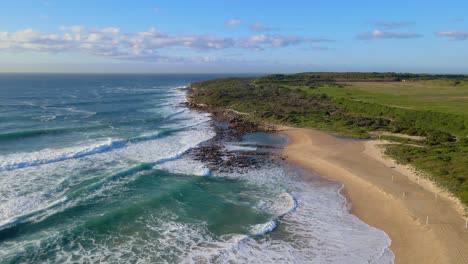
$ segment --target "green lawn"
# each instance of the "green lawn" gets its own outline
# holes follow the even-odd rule
[[[447,82],[435,80],[431,81],[386,82],[358,82],[340,83],[345,87],[322,87],[314,89],[310,89],[307,87],[297,87],[313,94],[326,94],[332,97],[374,103],[392,107],[396,107],[408,109],[423,110],[464,115],[468,117],[468,82],[463,82],[463,85],[453,86],[453,82]],[[297,88],[293,86],[289,88]]]

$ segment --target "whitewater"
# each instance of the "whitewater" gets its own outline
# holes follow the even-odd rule
[[[213,172],[208,165],[194,158],[191,151],[212,141],[216,135],[215,122],[208,113],[199,112],[185,108],[186,92],[182,88],[194,81],[221,77],[213,75],[0,75],[0,263],[284,263],[394,263],[394,257],[389,248],[391,241],[383,231],[369,226],[349,212],[350,206],[341,194],[342,184],[316,175],[312,181],[304,181],[302,175],[308,173],[278,158],[273,162],[266,160],[258,167],[241,172]],[[224,148],[235,155],[252,152],[271,152],[272,158],[279,154],[264,146],[279,147],[287,142],[276,134],[253,133],[237,141],[222,142]]]

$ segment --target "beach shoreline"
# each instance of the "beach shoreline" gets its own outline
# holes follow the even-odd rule
[[[358,141],[335,137],[324,132],[310,129],[282,127],[277,132],[289,137],[290,141],[284,148],[283,155],[287,160],[324,177],[334,179],[344,184],[343,193],[351,204],[351,212],[366,223],[387,233],[392,240],[391,250],[395,253],[395,263],[468,263],[468,230],[465,226],[465,220],[461,206],[438,188],[430,181],[418,176],[406,166],[400,165],[383,155],[378,146],[384,143],[376,140],[364,141]]]

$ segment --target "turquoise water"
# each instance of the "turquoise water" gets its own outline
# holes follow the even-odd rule
[[[212,173],[205,164],[196,160],[187,152],[215,137],[213,123],[208,114],[192,111],[184,107],[185,92],[179,89],[193,81],[218,77],[213,75],[0,75],[0,263],[240,263],[309,263],[314,261],[318,263],[393,263],[393,255],[388,248],[390,241],[386,234],[365,224],[348,212],[346,202],[339,192],[341,185],[318,177],[312,182],[302,182],[300,170],[283,162],[265,162],[258,168],[242,173]],[[242,141],[221,143],[231,152],[253,151],[266,152],[262,145],[278,146],[285,143],[285,139],[273,134],[256,133],[245,136]]]

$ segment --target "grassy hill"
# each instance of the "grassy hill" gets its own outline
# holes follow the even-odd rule
[[[461,75],[439,75],[382,73],[303,73],[291,75],[273,75],[257,78],[227,78],[194,83],[191,88],[195,91],[193,98],[195,102],[231,109],[251,114],[246,118],[293,126],[316,128],[344,135],[365,138],[373,137],[378,132],[397,133],[420,137],[424,140],[416,140],[395,136],[384,136],[390,140],[397,141],[402,144],[388,146],[386,152],[402,163],[408,163],[429,174],[434,181],[454,193],[466,206],[468,203],[468,77]]]

